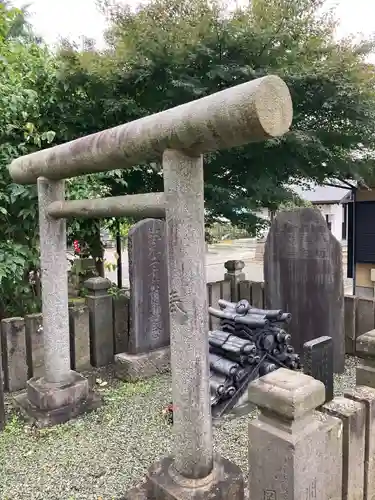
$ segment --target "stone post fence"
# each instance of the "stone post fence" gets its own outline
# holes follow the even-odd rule
[[[69,304],[69,356],[71,370],[85,371],[93,367],[103,366],[115,362],[117,377],[130,381],[155,375],[169,369],[169,351],[163,351],[160,363],[154,363],[160,350],[153,351],[150,357],[143,355],[144,364],[132,365],[132,372],[128,365],[131,315],[130,310],[131,299],[130,290],[126,289],[110,294],[108,281],[101,278],[95,278],[85,281],[89,296],[85,299],[73,299]],[[13,392],[26,388],[27,380],[33,377],[40,377],[44,372],[44,337],[42,314],[31,314],[21,318],[9,318],[1,321],[1,336],[3,385],[6,392]],[[207,283],[207,305],[217,306],[219,299],[234,301],[238,298],[246,299],[256,307],[264,308],[264,283],[245,280],[246,265],[241,261],[229,261],[223,269],[225,280]],[[357,338],[375,329],[375,299],[361,298],[353,296],[345,296],[345,324],[346,354],[362,357],[362,352],[357,350],[356,343]],[[228,277],[228,267],[241,269],[241,279],[237,283],[237,288],[234,296],[232,276]],[[215,329],[218,325],[219,319],[209,316],[209,330]],[[149,324],[155,324],[155,317],[151,315],[148,319]]]
[[[258,417],[249,423],[249,500],[288,500],[372,500],[375,496],[375,331],[357,337],[357,351],[363,358],[357,369],[355,388],[325,403],[325,385],[309,376],[281,368],[251,383],[249,387],[249,400],[258,406],[260,412]]]

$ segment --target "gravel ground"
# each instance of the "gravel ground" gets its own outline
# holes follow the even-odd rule
[[[49,500],[119,500],[126,490],[140,482],[148,466],[160,457],[172,452],[172,439],[171,428],[162,417],[162,410],[171,399],[170,376],[158,377],[150,381],[134,384],[127,384],[114,380],[110,372],[97,372],[95,376],[98,389],[104,396],[104,404],[101,409],[62,426],[44,430],[27,427],[15,414],[10,414],[10,420],[5,431],[0,436],[0,500],[34,500],[38,499]],[[255,413],[235,419],[226,418],[214,427],[215,446],[219,453],[238,464],[245,472],[247,468],[247,425],[249,418],[253,418]],[[344,390],[354,386],[356,358],[347,358],[345,374],[336,377],[335,394],[342,394]]]

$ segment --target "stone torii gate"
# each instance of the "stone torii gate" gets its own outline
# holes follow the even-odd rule
[[[175,447],[173,458],[166,458],[150,468],[146,485],[129,493],[127,497],[133,499],[243,499],[243,482],[241,472],[235,465],[213,453],[209,390],[208,344],[207,338],[208,326],[205,271],[203,153],[242,145],[283,135],[289,129],[292,119],[292,103],[288,87],[278,76],[266,76],[165,111],[110,129],[16,159],[9,167],[11,178],[19,184],[38,184],[45,365],[45,377],[29,380],[26,394],[21,403],[25,410],[38,418],[61,422],[84,411],[91,404],[87,379],[70,369],[66,242],[66,217],[134,216],[143,217],[166,215],[170,309],[171,364],[173,391]],[[163,163],[164,193],[157,193],[78,201],[65,201],[64,179],[79,175],[131,167],[138,163],[161,158]]]

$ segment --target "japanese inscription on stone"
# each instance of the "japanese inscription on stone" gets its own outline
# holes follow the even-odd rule
[[[327,336],[315,339],[304,344],[304,373],[311,376],[320,381],[325,385],[326,391],[326,402],[333,400],[333,351],[332,338]]]

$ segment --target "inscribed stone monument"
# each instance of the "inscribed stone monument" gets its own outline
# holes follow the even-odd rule
[[[293,320],[288,327],[294,347],[299,354],[303,354],[303,343],[324,336],[332,337],[334,353],[334,371],[339,373],[344,370],[345,341],[344,336],[344,307],[342,253],[341,245],[331,233],[324,218],[318,210],[310,208],[303,208],[285,212],[280,212],[273,221],[266,241],[264,261],[265,295],[266,307],[272,309],[281,309],[289,311],[292,315]]]
[[[304,364],[303,368],[305,374],[311,376],[317,380],[321,381],[325,386],[325,402],[329,402],[333,399],[334,391],[333,364],[333,345],[331,337],[320,337],[320,338],[309,341],[304,344]]]
[[[156,219],[144,219],[133,226],[129,232],[128,241],[130,296],[130,331],[128,347],[128,352],[132,354],[142,353],[168,346],[170,342],[169,325],[169,306],[166,238],[164,221]]]

